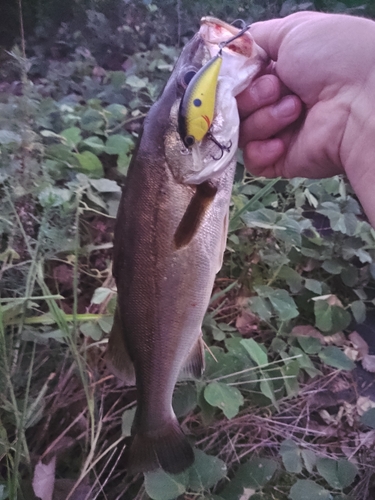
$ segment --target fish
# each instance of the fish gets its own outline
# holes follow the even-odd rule
[[[212,291],[216,273],[220,270],[226,245],[230,199],[235,170],[239,128],[239,117],[235,97],[244,89],[266,64],[267,56],[247,31],[237,38],[238,28],[212,17],[203,17],[199,30],[185,46],[161,95],[149,110],[129,169],[116,220],[113,256],[113,273],[117,287],[117,305],[106,356],[112,371],[127,385],[137,385],[137,403],[127,461],[129,471],[145,472],[160,468],[169,473],[181,473],[194,462],[193,446],[179,424],[172,407],[172,396],[177,381],[184,378],[200,378],[204,369],[204,348],[201,329]],[[219,72],[211,79],[215,102],[211,125],[200,138],[187,146],[180,132],[181,101],[194,75],[218,55],[220,50],[222,59]],[[230,143],[223,151],[218,159],[218,146]],[[233,42],[223,43],[233,37]]]

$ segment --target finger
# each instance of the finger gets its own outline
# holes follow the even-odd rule
[[[255,23],[251,25],[250,32],[253,36],[257,44],[261,46],[273,60],[277,60],[280,46],[285,38],[291,30],[305,21],[315,20],[319,17],[323,17],[326,15],[316,12],[307,11],[293,14],[284,18],[271,20]]]
[[[241,119],[247,116],[251,113],[260,108],[277,102],[280,98],[281,92],[281,82],[275,75],[267,74],[258,78],[240,94],[237,97],[237,102]]]
[[[284,96],[278,103],[264,107],[256,111],[243,121],[240,128],[239,145],[242,148],[247,142],[268,139],[282,131],[286,127],[298,119],[301,114],[302,108],[302,104],[299,98],[293,95]]]
[[[247,144],[244,149],[243,156],[246,168],[254,175],[258,176],[273,177],[277,176],[273,165],[282,157],[285,151],[285,145],[281,139],[271,139],[266,141],[255,141]]]

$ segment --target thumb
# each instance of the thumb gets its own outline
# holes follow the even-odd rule
[[[261,46],[275,62],[278,58],[278,53],[283,42],[288,35],[295,27],[300,26],[304,23],[314,21],[327,15],[309,11],[305,11],[292,14],[284,18],[254,23],[251,25],[250,32],[253,36],[257,44]]]

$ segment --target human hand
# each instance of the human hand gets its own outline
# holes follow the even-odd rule
[[[375,224],[375,198],[372,193],[375,182],[375,122],[373,118],[375,102],[374,94],[375,78],[375,23],[366,19],[342,15],[301,12],[284,18],[253,24],[250,30],[256,41],[273,60],[273,71],[277,77],[270,75],[260,77],[237,99],[242,120],[239,143],[243,146],[245,165],[256,175],[292,177],[299,176],[317,178],[346,173],[370,218]],[[264,86],[267,78],[276,81],[273,96],[266,104],[259,98],[254,97],[254,85]],[[289,117],[283,117],[275,110],[284,102],[291,106]],[[294,95],[280,98],[283,83]]]

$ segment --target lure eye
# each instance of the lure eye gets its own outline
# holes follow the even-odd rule
[[[196,71],[190,70],[186,72],[183,77],[183,83],[187,86],[195,75],[196,73]]]
[[[189,135],[184,138],[184,143],[187,147],[191,147],[195,142],[195,140],[193,136]]]

